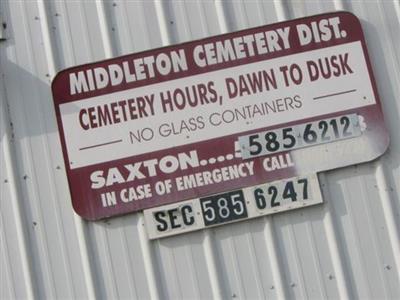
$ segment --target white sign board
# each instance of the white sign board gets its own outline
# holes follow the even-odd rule
[[[256,185],[337,168],[374,159],[386,150],[389,140],[360,22],[354,15],[344,12],[335,12],[253,28],[190,42],[128,55],[72,68],[60,72],[54,80],[52,88],[66,167],[75,211],[86,219],[95,220],[217,194],[240,190]]]

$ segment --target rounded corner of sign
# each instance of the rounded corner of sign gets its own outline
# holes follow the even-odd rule
[[[381,144],[381,146],[368,161],[369,162],[371,162],[377,159],[378,159],[386,153],[390,145],[390,140],[389,133],[386,131],[384,134],[383,140]]]
[[[95,221],[99,219],[95,217],[91,214],[87,214],[87,212],[86,211],[82,211],[77,208],[74,204],[73,202],[73,209],[76,214],[83,219],[89,221]]]
[[[68,69],[64,69],[66,70],[62,70],[58,72],[57,72],[52,80],[51,85],[51,89],[53,96],[53,98],[56,102],[57,98],[56,95],[57,95],[56,91],[58,82],[63,79],[60,79],[63,75]]]
[[[362,32],[361,20],[360,22],[360,20],[357,15],[356,16],[353,12],[345,10],[344,10],[337,12],[341,15],[344,15],[352,19],[356,22]]]
[[[62,70],[57,72],[52,80],[51,85],[52,91],[53,89],[55,84],[59,81],[59,77],[60,77],[65,73],[69,71],[69,69],[64,69]]]

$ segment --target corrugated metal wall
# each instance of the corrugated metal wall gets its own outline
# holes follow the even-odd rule
[[[0,41],[0,195],[0,299],[25,298],[49,299],[62,298],[136,299],[299,298],[323,299],[328,298],[400,299],[400,293],[400,120],[400,4],[398,0],[366,1],[258,1],[178,0],[154,1],[0,0],[0,19],[4,22],[6,41]],[[328,172],[320,176],[325,201],[323,205],[159,240],[148,241],[141,213],[98,222],[86,222],[76,215],[72,210],[49,84],[56,72],[67,67],[106,58],[288,19],[343,9],[352,12],[361,19],[391,138],[391,146],[385,155],[377,161]]]

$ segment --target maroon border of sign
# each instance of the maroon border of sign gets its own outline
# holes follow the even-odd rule
[[[87,64],[76,66],[63,70],[56,75],[52,83],[52,90],[64,159],[74,210],[81,216],[86,219],[92,220],[139,211],[143,209],[181,201],[189,199],[248,186],[271,180],[271,178],[260,176],[222,183],[216,187],[212,187],[205,192],[201,189],[197,189],[177,195],[173,194],[174,199],[149,199],[145,201],[137,201],[128,205],[103,209],[92,201],[94,196],[98,196],[83,181],[93,168],[97,169],[117,164],[122,165],[125,161],[142,160],[177,153],[178,149],[183,152],[198,147],[212,147],[209,153],[203,150],[203,154],[213,154],[215,150],[226,150],[224,144],[215,148],[216,143],[236,140],[237,134],[214,139],[207,141],[166,149],[77,169],[70,169],[69,161],[61,118],[60,104],[148,85],[231,67],[274,58],[357,41],[361,42],[365,57],[373,91],[376,99],[376,104],[359,109],[349,110],[343,113],[361,112],[368,117],[371,125],[376,126],[374,137],[379,141],[376,156],[369,158],[371,160],[384,153],[388,146],[389,142],[388,132],[384,123],[381,106],[361,24],[357,17],[351,13],[343,11],[338,12],[326,13],[252,28],[174,45],[154,49]],[[202,69],[191,64],[191,50],[196,45],[244,35],[251,34],[265,30],[271,30],[288,26],[294,26],[300,23],[309,23],[324,18],[337,16],[341,18],[341,26],[347,30],[347,37],[340,40],[332,40],[327,42],[315,43],[300,47],[296,36],[292,35],[290,40],[292,48],[269,54],[244,59],[209,67]],[[94,68],[146,56],[152,55],[172,49],[181,49],[185,49],[188,60],[188,71],[170,75],[160,78],[155,78],[107,88],[101,91],[89,92],[73,96],[69,95],[68,75],[72,72]],[[274,172],[273,180],[293,176],[293,170],[286,170]],[[321,118],[310,118],[287,123],[288,126]],[[255,167],[257,171],[260,167],[260,158],[255,158]],[[258,129],[240,134],[241,135],[262,130]],[[328,114],[323,117],[335,116],[337,114]],[[189,172],[182,172],[176,175],[183,175]],[[169,178],[161,176],[156,179]],[[280,126],[274,126],[267,129],[272,129]],[[146,182],[152,182],[155,180],[151,179]],[[234,160],[237,164],[240,160]],[[220,167],[217,163],[214,167]]]

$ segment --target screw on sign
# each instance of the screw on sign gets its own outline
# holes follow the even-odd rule
[[[181,231],[193,226],[197,228],[204,226],[204,219],[198,218],[211,213],[211,209],[219,214],[217,220],[227,222],[226,215],[244,218],[254,215],[251,207],[246,217],[236,198],[224,197],[232,192],[242,191],[247,204],[247,197],[253,197],[251,187],[304,176],[314,182],[306,175],[375,159],[385,151],[389,140],[360,22],[355,15],[345,12],[334,12],[257,27],[171,46],[123,56],[66,69],[57,74],[52,84],[53,97],[73,205],[76,212],[86,219],[94,220],[188,201],[194,205],[192,215],[187,208],[172,208],[156,214],[159,226],[171,228],[180,225]],[[280,184],[276,186],[282,204],[277,210],[308,205],[303,199],[292,201],[288,190],[285,198],[279,189],[285,187]],[[225,195],[202,206],[199,201],[215,195]],[[299,197],[302,193],[295,184],[294,190]]]

